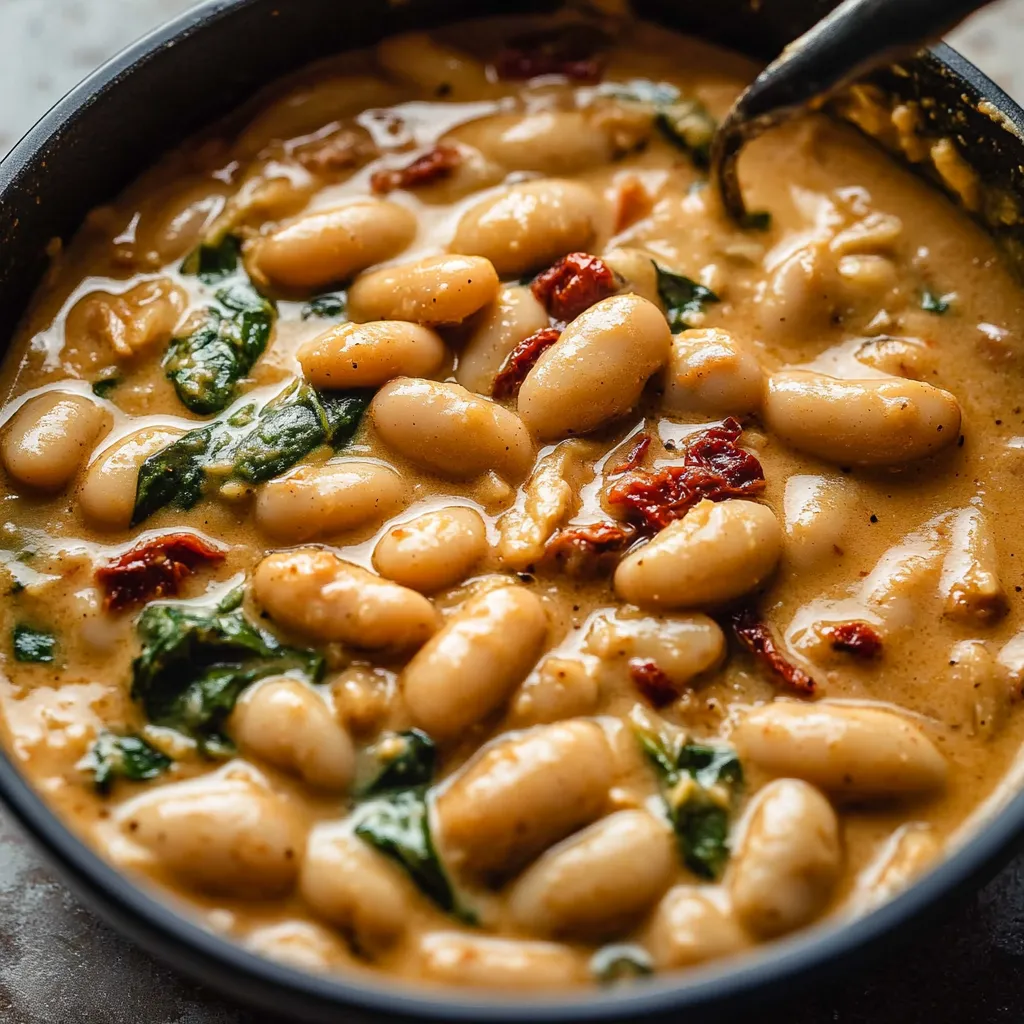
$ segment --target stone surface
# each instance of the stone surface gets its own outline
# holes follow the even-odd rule
[[[13,823],[0,810],[0,1020],[6,1024],[272,1024],[269,1018],[232,1006],[159,965],[98,921],[57,881]],[[830,984],[827,991],[809,994],[758,1014],[759,1022],[786,1024],[967,1024],[1024,1021],[1024,859],[1017,860],[962,908],[948,908],[942,920],[876,966]],[[0,0],[0,58],[4,87],[0,94],[0,153],[4,152],[58,96],[127,42],[189,6],[188,0]],[[1013,95],[1024,99],[1024,66],[1018,57],[1024,44],[1024,0],[1003,0],[963,25],[950,40]]]

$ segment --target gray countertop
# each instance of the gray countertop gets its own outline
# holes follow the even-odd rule
[[[0,809],[0,1022],[21,1024],[269,1024],[269,1018],[239,1008],[173,974],[98,921],[59,882],[7,815]],[[982,891],[959,906],[944,908],[937,922],[883,962],[831,983],[827,989],[758,1015],[761,1022],[861,1024],[956,1024],[1024,1021],[1024,858],[1018,858]],[[190,6],[189,0],[0,0],[0,60],[5,88],[0,92],[0,153],[5,152],[47,107],[82,77],[132,39]],[[995,78],[1010,94],[1024,98],[1024,0],[1003,0],[961,27],[950,41]]]

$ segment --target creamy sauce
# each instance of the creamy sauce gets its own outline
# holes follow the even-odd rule
[[[61,818],[120,868],[157,886],[189,913],[257,950],[319,970],[381,970],[409,979],[502,988],[587,984],[608,943],[629,943],[631,964],[665,971],[728,955],[826,916],[858,912],[896,891],[940,855],[1013,767],[1023,728],[1015,703],[1023,673],[1018,483],[1024,453],[1019,345],[1024,302],[988,238],[942,197],[849,129],[818,117],[774,131],[751,145],[740,168],[749,207],[772,215],[766,230],[741,230],[721,217],[698,162],[655,129],[652,106],[617,98],[607,83],[667,82],[720,118],[755,69],[736,57],[644,24],[633,25],[609,56],[600,85],[553,76],[507,82],[483,67],[525,24],[493,19],[317,65],[163,162],[83,226],[38,294],[8,356],[0,518],[5,674],[0,691],[6,747]],[[348,310],[385,308],[410,292],[407,263],[459,250],[480,202],[556,177],[589,189],[590,200],[559,200],[532,237],[509,237],[491,291],[467,311],[460,282],[427,277],[427,295],[456,311],[401,357],[428,368],[385,373],[460,383],[489,399],[501,361],[549,319],[532,295],[514,261],[590,202],[588,237],[567,247],[609,257],[632,318],[666,313],[650,259],[714,293],[686,316],[692,333],[654,344],[664,325],[623,336],[584,311],[550,353],[576,331],[596,359],[629,349],[621,387],[646,386],[636,402],[570,388],[590,364],[560,372],[546,355],[494,423],[474,407],[454,411],[455,437],[385,385],[346,448],[317,447],[276,483],[211,485],[190,511],[165,506],[130,530],[136,467],[121,501],[104,455],[143,427],[186,431],[210,420],[183,406],[162,363],[169,341],[193,329],[218,290],[181,266],[202,239],[238,236],[247,273],[278,306],[272,337],[217,416],[268,400],[311,367],[305,346],[339,324],[308,313],[307,299],[332,287],[329,255],[283,247],[281,227],[373,195],[375,172],[402,168],[441,142],[458,150],[451,175],[387,193],[399,210],[360,229],[380,251],[364,262]],[[238,749],[215,758],[178,729],[151,723],[130,693],[140,606],[109,610],[94,571],[144,541],[185,530],[219,547],[224,558],[185,577],[177,600],[202,611],[244,585],[244,614],[288,644],[323,652],[327,671],[315,685],[295,669],[261,711],[257,682],[222,728]],[[729,415],[744,421],[738,444],[761,463],[766,487],[752,499],[771,509],[734,565],[717,519],[701,567],[669,559],[667,593],[692,569],[706,598],[666,597],[642,573],[667,556],[617,551],[570,574],[544,548],[563,528],[624,521],[607,494],[639,439],[645,472],[681,465],[686,447]],[[373,743],[414,726],[434,736],[439,764],[427,802],[432,839],[469,924],[446,911],[352,828],[367,812],[352,794]],[[670,831],[664,787],[637,742],[638,729],[737,751],[746,782],[709,788],[731,831],[720,865],[700,872]],[[156,777],[95,790],[88,753],[102,732],[139,735],[174,763]],[[729,637],[729,609],[753,602],[786,657],[816,681],[814,700],[800,695]],[[325,595],[338,565],[327,553],[426,593],[364,590],[377,582],[356,574],[347,612]],[[410,566],[400,527],[439,511],[435,562]],[[425,670],[417,647],[466,618],[470,601],[496,636],[455,637]],[[834,644],[830,629],[862,622],[882,647],[866,659]],[[78,398],[78,419],[31,432],[53,392]],[[363,490],[331,503],[324,475],[335,465],[363,473]],[[830,398],[838,379],[888,387],[889,421],[859,392]],[[673,691],[664,704],[639,687],[635,662],[651,662]],[[42,661],[16,660],[11,642],[20,626],[43,638]],[[322,567],[272,569],[268,553],[295,550]],[[550,754],[550,765],[504,793],[501,778]],[[379,266],[398,267],[391,284],[372,286]],[[307,473],[313,483],[296,499],[287,483]],[[786,406],[778,389],[791,369],[797,382]],[[711,507],[747,516],[735,499]],[[784,717],[805,704],[819,717]]]

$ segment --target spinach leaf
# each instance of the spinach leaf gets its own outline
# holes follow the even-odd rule
[[[417,729],[385,736],[366,752],[373,766],[374,772],[371,778],[359,788],[358,794],[362,797],[374,796],[395,790],[427,786],[433,779],[436,763],[436,746],[427,734]]]
[[[346,311],[347,297],[346,293],[341,292],[321,295],[313,298],[302,307],[301,317],[303,321],[313,318],[333,319],[344,317]]]
[[[666,314],[672,334],[679,333],[690,326],[688,318],[695,314],[703,311],[705,303],[719,302],[717,295],[709,289],[687,277],[667,270],[659,265],[656,261],[652,261],[656,271],[658,293],[666,308]]]
[[[470,923],[475,922],[475,915],[460,904],[434,845],[431,834],[426,789],[421,787],[393,792],[362,805],[355,831],[357,836],[384,855],[396,861],[407,873],[419,889],[440,908]]]
[[[203,243],[187,256],[180,267],[181,273],[192,276],[197,276],[204,284],[214,284],[234,274],[237,270],[240,261],[241,243],[237,237],[228,234],[215,243]]]
[[[201,751],[212,755],[230,749],[230,743],[222,734],[223,724],[243,690],[261,678],[296,669],[315,682],[323,675],[323,657],[313,650],[284,646],[276,637],[250,623],[238,605],[239,598],[233,594],[219,606],[205,609],[181,604],[151,604],[141,613],[136,628],[143,645],[140,655],[133,660],[131,696],[141,704],[150,722],[171,727],[195,739]]]
[[[30,663],[52,663],[55,659],[56,639],[55,635],[49,632],[35,629],[23,624],[16,624],[13,630],[12,637],[12,647],[15,660],[19,662]]]
[[[643,976],[651,975],[654,971],[652,958],[642,947],[631,944],[610,944],[599,949],[593,954],[589,965],[591,975],[602,984],[612,985],[630,981]]]
[[[86,756],[80,764],[82,768],[93,773],[94,787],[102,794],[108,794],[115,779],[119,777],[134,781],[145,781],[159,776],[171,766],[172,760],[141,737],[131,734],[121,736],[108,732],[101,732],[94,742]]]
[[[760,211],[749,211],[744,215],[741,226],[746,229],[758,231],[765,231],[769,230],[772,224],[772,214],[768,211],[762,210]]]
[[[949,311],[952,305],[952,295],[938,295],[926,287],[921,294],[920,305],[922,310],[938,315],[942,315]]]
[[[621,101],[659,108],[671,105],[679,99],[680,93],[677,87],[665,82],[655,82],[645,79],[634,79],[624,83],[608,83],[600,87],[600,92],[605,95],[609,95]]]
[[[248,282],[237,281],[216,292],[217,306],[211,306],[202,321],[188,334],[172,339],[164,360],[164,367],[181,401],[193,412],[204,414],[220,411],[232,400],[237,382],[246,375],[263,351],[272,331],[276,310],[272,303],[258,294]]]
[[[370,394],[366,392],[329,393],[321,396],[305,382],[296,382],[265,406],[257,418],[253,429],[245,435],[231,451],[233,477],[252,483],[262,482],[282,473],[319,445],[327,443],[339,448],[351,439],[369,402]]]
[[[102,399],[107,399],[115,388],[122,383],[121,378],[117,376],[101,377],[92,383],[92,390],[94,394]]]
[[[660,736],[642,730],[637,734],[641,747],[659,774],[663,796],[684,862],[698,877],[713,880],[721,876],[730,854],[728,838],[730,818],[735,798],[743,784],[742,767],[733,749],[695,744],[673,743]]]
[[[711,143],[718,123],[698,99],[682,97],[678,89],[670,84],[641,79],[636,79],[627,83],[606,85],[601,91],[622,101],[651,108],[656,127],[670,143],[687,153],[697,167],[703,169],[709,167]]]
[[[718,123],[697,99],[682,99],[659,108],[655,121],[656,127],[671,143],[688,154],[695,165],[703,169],[709,167],[711,143]]]
[[[250,402],[227,417],[190,431],[144,461],[139,471],[132,525],[136,525],[169,504],[187,511],[201,499],[212,478],[222,481],[235,479],[251,483],[263,482],[285,471],[311,451],[325,443],[340,449],[352,439],[371,397],[370,392],[358,390],[320,394],[303,381],[295,380],[262,407]]]

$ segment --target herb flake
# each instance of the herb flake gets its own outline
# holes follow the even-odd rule
[[[24,663],[54,663],[57,640],[53,633],[35,628],[22,624],[16,624],[12,633],[12,649],[15,660]]]
[[[132,781],[146,781],[155,778],[168,770],[173,763],[171,759],[144,739],[134,734],[120,735],[102,731],[94,742],[86,756],[80,764],[81,768],[92,773],[94,787],[101,795],[109,793],[116,777]]]
[[[684,275],[678,274],[661,267],[656,261],[652,261],[656,271],[659,296],[666,308],[666,316],[673,335],[691,327],[691,318],[696,314],[703,312],[706,303],[718,303],[719,298],[714,292]]]
[[[952,308],[953,293],[942,295],[937,294],[926,288],[921,291],[920,305],[921,309],[927,312],[937,315],[942,315],[948,312]]]
[[[347,304],[347,295],[343,292],[319,295],[306,302],[301,310],[301,317],[303,321],[313,318],[330,319],[340,319],[345,316]]]
[[[427,734],[416,728],[406,731],[385,736],[365,752],[374,772],[369,779],[359,787],[358,795],[363,798],[378,795],[395,790],[416,788],[428,785],[433,780],[436,764],[436,745]]]

